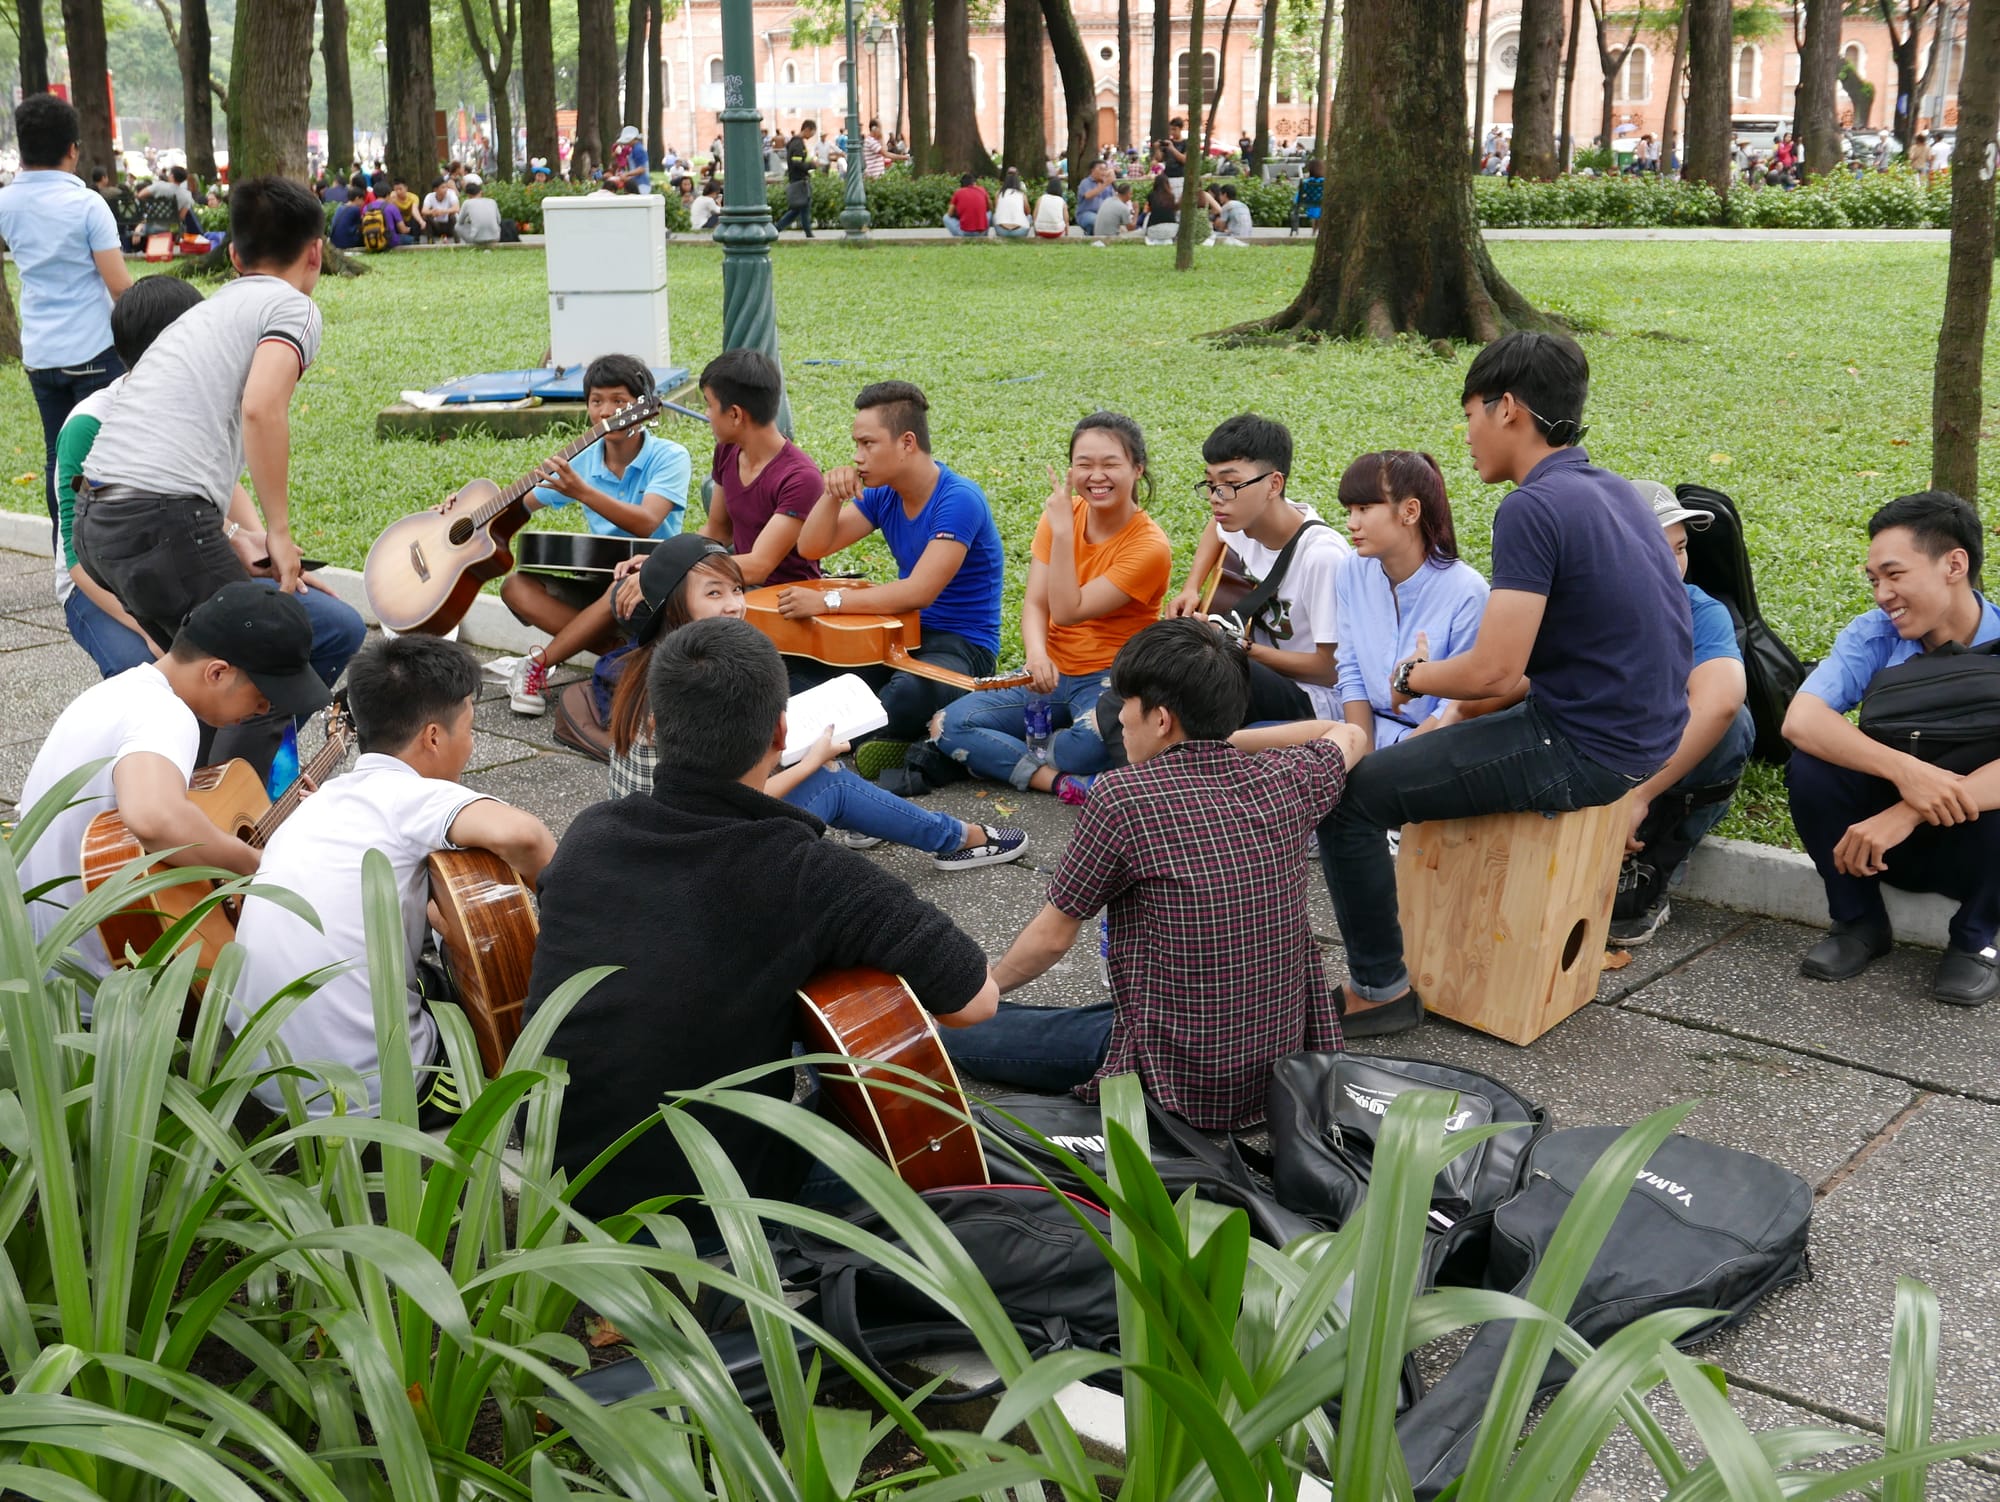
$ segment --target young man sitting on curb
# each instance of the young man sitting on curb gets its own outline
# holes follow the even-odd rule
[[[1983,560],[1982,530],[1976,512],[1956,495],[1932,491],[1902,496],[1870,517],[1867,571],[1877,606],[1844,627],[1825,660],[1807,678],[1785,717],[1784,734],[1795,750],[1788,766],[1789,801],[1795,825],[1825,884],[1832,929],[1806,953],[1801,969],[1809,978],[1830,981],[1850,980],[1891,949],[1893,937],[1881,890],[1883,881],[1906,890],[1941,892],[1959,902],[1932,985],[1935,1000],[1958,1006],[1982,1006],[2000,992],[2000,967],[1993,942],[2000,923],[2000,817],[2000,759],[1961,775],[1871,739],[1844,716],[1862,700],[1877,673],[1951,642],[1975,647],[2000,637],[2000,610],[1972,586]]]

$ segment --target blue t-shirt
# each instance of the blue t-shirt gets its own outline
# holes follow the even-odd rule
[[[1736,639],[1735,626],[1727,606],[1716,600],[1694,585],[1684,584],[1692,616],[1693,666],[1697,668],[1707,661],[1724,658],[1742,662],[1742,654]]]
[[[992,653],[998,650],[1004,560],[997,528],[981,488],[940,463],[937,485],[915,519],[906,515],[901,496],[889,486],[867,488],[854,504],[883,535],[898,565],[899,576],[907,579],[930,542],[940,539],[965,545],[967,551],[961,566],[931,605],[919,612],[922,632],[952,632]]]
[[[343,202],[334,215],[329,230],[329,239],[336,248],[344,250],[360,249],[361,242],[361,221],[363,206],[360,201],[351,199]]]
[[[1804,681],[1800,691],[1814,695],[1843,715],[1860,703],[1871,679],[1885,667],[1897,665],[1921,654],[1925,649],[1921,640],[1904,640],[1881,609],[1870,609],[1841,630],[1828,654]],[[1982,595],[1980,623],[1969,646],[1979,646],[2000,637],[2000,609]]]
[[[1532,697],[1578,751],[1628,778],[1646,778],[1662,767],[1678,746],[1688,715],[1686,684],[1692,668],[1692,624],[1687,595],[1663,530],[1630,481],[1592,465],[1582,448],[1570,447],[1548,455],[1498,508],[1493,525],[1491,588],[1541,594],[1548,603],[1527,664]]]
[[[1466,651],[1473,646],[1489,593],[1487,582],[1465,562],[1425,563],[1399,585],[1392,585],[1378,558],[1357,556],[1348,559],[1339,573],[1335,590],[1340,635],[1336,651],[1338,703],[1369,702],[1375,721],[1375,745],[1381,749],[1397,742],[1427,718],[1443,713],[1447,701],[1424,695],[1398,709],[1391,708],[1389,677],[1397,662],[1416,651],[1416,636],[1425,635],[1430,657],[1437,660]]]
[[[113,301],[93,258],[95,252],[120,249],[116,221],[105,199],[73,173],[57,169],[23,170],[0,194],[0,232],[17,265],[21,281],[20,320],[23,366],[31,370],[80,366],[111,348],[110,315]]]
[[[597,443],[570,461],[572,469],[586,484],[623,503],[639,506],[647,494],[664,496],[672,503],[668,512],[651,536],[657,538],[673,537],[681,531],[691,471],[690,452],[681,444],[643,432],[641,447],[621,476],[610,471],[603,442]],[[592,508],[584,508],[589,532],[605,536],[631,536]],[[546,487],[537,487],[532,497],[546,507],[557,508],[571,504],[570,498]]]

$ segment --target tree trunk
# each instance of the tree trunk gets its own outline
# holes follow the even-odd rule
[[[349,26],[346,0],[322,0],[322,41],[321,50],[327,102],[327,161],[330,174],[344,180],[352,164],[354,153],[354,108],[349,56]],[[182,0],[183,32],[192,52],[193,12],[200,11],[206,31],[206,0]],[[189,98],[189,171],[194,172],[194,116],[191,91]],[[200,93],[207,94],[206,64],[199,80]]]
[[[1555,115],[1563,17],[1562,0],[1522,0],[1519,49],[1513,94],[1514,118],[1509,177],[1547,180],[1556,176]]]
[[[1071,182],[1078,182],[1098,156],[1099,146],[1094,71],[1069,0],[1041,0],[1041,7],[1064,96],[1066,116],[1066,152]]]
[[[1489,49],[1490,0],[1480,0],[1477,29],[1471,160],[1476,173],[1483,164],[1486,123],[1484,115]],[[1328,18],[1331,16],[1332,0],[1328,0]]]
[[[619,50],[617,29],[618,7],[615,0],[590,0],[600,23],[589,33],[594,39],[597,52],[596,73],[599,83],[597,124],[602,150],[601,162],[608,168],[612,152],[623,123],[619,106]]]
[[[1572,0],[1569,17],[1562,76],[1559,135],[1557,153],[1558,173],[1567,173],[1571,166],[1573,145],[1574,91],[1578,48],[1581,30],[1583,0]]]
[[[1154,142],[1166,140],[1171,112],[1173,84],[1172,58],[1174,35],[1172,21],[1172,0],[1154,0],[1151,34],[1151,73],[1152,93],[1147,150]]]
[[[1243,332],[1295,329],[1378,340],[1413,331],[1428,339],[1489,341],[1517,327],[1548,327],[1548,322],[1493,268],[1478,227],[1463,131],[1466,111],[1463,25],[1465,0],[1370,0],[1346,5],[1341,75],[1327,150],[1324,207],[1311,267],[1300,295],[1285,311]]]
[[[1330,133],[1333,108],[1333,74],[1332,65],[1334,26],[1339,0],[1325,0],[1322,14],[1316,77],[1314,154],[1324,158]],[[1484,56],[1484,43],[1482,38],[1480,55]],[[1482,12],[1487,1],[1482,0]]]
[[[575,107],[577,121],[572,143],[571,176],[578,181],[587,181],[593,169],[605,165],[609,143],[602,134],[600,95],[607,89],[616,94],[616,76],[601,67],[602,51],[596,39],[613,14],[613,0],[577,0],[578,41]]]
[[[936,166],[931,113],[931,90],[929,0],[901,0],[905,54],[904,67],[908,95],[907,136],[912,171],[920,175],[934,170]],[[858,144],[850,142],[850,149],[859,149]]]
[[[1679,142],[1682,83],[1685,74],[1687,29],[1683,20],[1676,27],[1665,104],[1660,155],[1662,173],[1668,170],[1667,164],[1675,156]]]
[[[495,152],[496,174],[501,179],[511,178],[514,172],[511,85],[514,40],[519,21],[515,0],[485,0],[493,37],[490,45],[481,30],[472,0],[460,0],[460,13],[474,57],[487,86]]]
[[[649,8],[648,0],[629,0],[624,55],[624,85],[620,115],[620,125],[643,125],[645,114],[646,84],[644,66],[644,50]]]
[[[42,0],[17,0],[20,72],[23,97],[48,91],[47,49]]]
[[[1198,142],[1206,166],[1206,153],[1212,143],[1215,121],[1220,100],[1225,90],[1228,46],[1238,0],[1228,0],[1219,46],[1216,88],[1210,100]],[[1200,111],[1196,108],[1191,108],[1191,117]]]
[[[1202,204],[1202,167],[1206,160],[1202,141],[1191,128],[1201,120],[1205,80],[1201,46],[1205,37],[1205,0],[1191,0],[1189,28],[1190,46],[1187,107],[1190,129],[1186,138],[1184,174],[1181,183],[1175,243],[1175,270],[1185,272],[1193,268],[1195,246],[1209,238],[1210,226]]]
[[[665,68],[663,53],[664,0],[649,0],[647,23],[648,28],[645,58],[647,111],[645,123],[650,161],[654,172],[662,171],[666,156],[665,119]],[[662,184],[654,191],[664,191],[666,185]]]
[[[1916,87],[1915,103],[1912,108],[1912,118],[1927,118],[1925,112],[1936,91],[1936,82],[1941,63],[1946,33],[1951,24],[1953,9],[1949,4],[1935,6],[1930,47],[1926,50],[1924,67]],[[1934,117],[1927,117],[1933,134],[1944,124],[1941,108]]]
[[[1872,108],[1876,93],[1874,86],[1859,76],[1843,57],[1838,72],[1838,82],[1851,100],[1854,128],[1866,130],[1872,127]]]
[[[81,149],[76,172],[87,181],[94,168],[115,172],[119,166],[113,151],[106,34],[102,0],[61,0],[70,75],[70,99],[81,119]]]
[[[1121,151],[1131,146],[1134,140],[1131,54],[1133,33],[1130,0],[1117,0],[1117,146]]]
[[[1893,108],[1893,131],[1906,153],[1914,138],[1917,112],[1918,60],[1924,23],[1935,0],[1904,0],[1901,17],[1902,30],[1897,29],[1897,7],[1894,0],[1877,0],[1877,6],[1889,36],[1896,77],[1896,97]]]
[[[257,0],[240,8],[235,21],[230,78],[239,82],[228,100],[229,142],[232,181],[273,174],[307,178],[306,139],[309,119],[310,67],[314,29],[314,0]]]
[[[391,177],[409,184],[430,182],[438,166],[435,139],[435,94],[429,0],[386,0],[385,11],[389,105],[386,168]]]
[[[215,183],[213,96],[211,81],[212,43],[206,0],[180,0],[181,24],[177,47],[182,73],[187,165],[190,174],[203,185]]]
[[[1279,0],[1265,0],[1260,30],[1259,83],[1250,159],[1246,166],[1253,175],[1260,170],[1269,153],[1270,145],[1270,103],[1273,92],[1277,45],[1277,21],[1280,8]]]
[[[19,364],[22,353],[19,320],[12,296],[5,282],[5,247],[0,245],[0,364]]]
[[[1977,507],[1979,495],[1979,446],[1983,404],[1982,363],[1988,325],[1995,242],[1995,193],[1993,148],[1989,144],[1984,155],[1951,175],[1952,225],[1946,296],[1934,377],[1932,487],[1953,492]],[[1958,126],[1961,142],[1992,142],[2000,128],[2000,0],[1974,0],[1967,12],[1965,52],[1958,95]]]
[[[1809,178],[1836,171],[1844,157],[1838,120],[1837,99],[1843,7],[1841,0],[1804,0],[1805,22],[1804,41],[1800,56],[1801,73],[1796,100],[1796,128],[1804,146],[1804,171]]]
[[[521,0],[520,25],[521,29],[524,117],[529,158],[545,161],[554,177],[562,173],[557,126],[552,24],[549,0]]]
[[[1682,176],[1685,180],[1708,182],[1720,196],[1726,197],[1731,183],[1732,0],[1687,0],[1683,7],[1683,25],[1688,29],[1689,91]]]
[[[938,112],[936,145],[939,170],[952,175],[972,172],[981,177],[994,174],[994,163],[980,136],[969,46],[969,21],[967,0],[936,0],[933,12],[935,35]]]
[[[1004,67],[1003,131],[1001,147],[1003,165],[1017,169],[1029,183],[1047,173],[1046,95],[1044,76],[1043,22],[1038,0],[1003,0]]]
[[[1592,11],[1602,84],[1600,143],[1608,151],[1613,140],[1615,92],[1618,75],[1635,44],[1641,18],[1638,14],[1634,16],[1623,46],[1615,48],[1611,45],[1609,34],[1610,19],[1606,5],[1597,0],[1591,0]],[[1666,155],[1663,145],[1660,170],[1664,171]]]

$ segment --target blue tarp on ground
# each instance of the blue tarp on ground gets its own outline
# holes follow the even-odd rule
[[[582,381],[585,367],[577,366],[562,370],[545,367],[494,372],[460,377],[429,388],[430,394],[440,396],[449,404],[522,400],[531,396],[546,401],[583,401]],[[691,375],[687,367],[651,367],[657,390],[671,392],[685,384]]]

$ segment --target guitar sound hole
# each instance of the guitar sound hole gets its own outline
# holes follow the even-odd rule
[[[470,519],[462,517],[453,521],[447,533],[449,541],[455,546],[462,546],[468,542],[473,534],[474,526]]]

